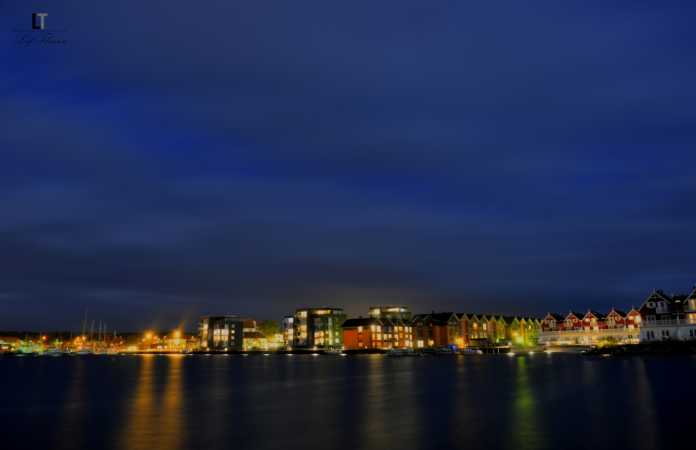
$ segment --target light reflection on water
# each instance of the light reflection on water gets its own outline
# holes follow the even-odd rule
[[[511,441],[510,448],[529,449],[536,449],[547,448],[544,438],[544,433],[541,427],[542,423],[539,419],[540,412],[537,407],[537,403],[534,397],[531,386],[528,364],[528,357],[518,355],[515,359],[515,373],[514,400],[512,406],[512,419],[511,417],[512,430],[509,437]]]
[[[658,448],[660,442],[657,427],[658,421],[653,394],[644,359],[635,359],[630,361],[631,366],[630,368],[635,377],[635,385],[634,394],[635,404],[631,406],[627,413],[632,420],[630,430],[635,430],[635,432],[629,432],[629,437],[632,447],[638,449],[652,450]]]
[[[173,355],[163,358],[147,355],[143,355],[140,360],[140,366],[135,385],[135,391],[125,412],[123,420],[126,425],[121,436],[123,443],[122,448],[129,450],[149,450],[159,448],[175,450],[183,448],[184,415],[186,411],[182,404],[182,356]],[[163,366],[164,378],[164,390],[160,393],[155,365],[159,363]]]
[[[684,388],[696,369],[696,358],[651,358],[596,359],[575,355],[540,355],[395,358],[374,355],[354,357],[178,357],[154,356],[99,358],[0,358],[0,382],[7,387],[0,408],[0,421],[11,433],[4,438],[2,449],[90,448],[127,450],[204,448],[210,450],[233,448],[276,449],[415,449],[436,448],[497,449],[666,448],[687,444],[691,408],[679,409],[696,401],[696,392]]]
[[[87,401],[83,387],[85,383],[84,368],[85,361],[77,360],[71,374],[69,381],[69,385],[65,399],[62,405],[62,411],[59,417],[60,421],[60,425],[57,429],[57,436],[55,440],[61,449],[80,448],[84,446],[83,435],[80,431],[85,424],[84,410],[84,403]]]

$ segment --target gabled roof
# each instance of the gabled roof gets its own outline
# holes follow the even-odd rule
[[[592,310],[588,310],[584,317],[592,316],[598,319],[602,319],[605,318],[605,315],[596,311]]]
[[[657,302],[658,301],[663,301],[670,302],[671,298],[661,290],[657,289],[656,289],[652,291],[652,292],[646,299],[644,303],[651,301]]]
[[[563,316],[557,313],[547,313],[547,315],[543,318],[545,319],[550,317],[557,321],[561,321],[565,318]]]
[[[696,287],[695,285],[691,293],[688,297],[687,299],[690,300],[696,300]]]
[[[581,319],[583,318],[585,314],[574,311],[570,311],[565,317],[566,320],[569,316],[574,315],[576,318]]]
[[[669,313],[679,312],[683,309],[684,305],[690,297],[696,294],[696,288],[690,295],[679,294],[670,296],[666,294],[661,290],[654,290],[646,299],[641,306],[639,310],[650,309],[647,304],[650,302],[665,302],[669,309]]]
[[[626,313],[624,311],[616,309],[617,308],[612,308],[607,315],[614,313],[617,314],[622,317],[626,317]]]
[[[483,316],[479,314],[473,313],[458,313],[456,314],[455,314],[459,320],[480,320]]]

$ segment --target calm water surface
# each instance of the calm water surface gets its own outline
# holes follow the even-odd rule
[[[400,358],[380,356],[208,356],[34,357],[0,357],[2,449],[226,449],[434,449],[445,448],[528,449],[623,448],[652,449],[690,446],[696,401],[696,357],[597,359],[577,355],[537,354],[530,356],[483,355],[479,356]]]

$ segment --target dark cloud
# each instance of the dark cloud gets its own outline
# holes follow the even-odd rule
[[[579,3],[425,4],[421,2],[282,3],[236,4],[214,0],[201,7],[173,0],[165,8],[132,1],[98,4],[68,1],[55,5],[29,1],[4,3],[0,24],[3,38],[0,55],[7,64],[0,81],[0,328],[77,326],[85,310],[115,327],[172,326],[207,312],[236,312],[275,319],[298,305],[337,304],[359,315],[370,302],[406,302],[417,310],[447,309],[522,313],[637,305],[649,289],[686,290],[696,279],[693,201],[696,187],[690,172],[696,160],[696,90],[693,83],[694,6],[680,2],[653,4],[604,2],[600,8]],[[11,29],[26,26],[35,9],[47,9],[49,25],[67,28],[68,45],[57,48],[15,46]]]

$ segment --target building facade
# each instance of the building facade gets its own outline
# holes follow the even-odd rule
[[[287,349],[291,349],[294,343],[294,316],[290,315],[284,317],[281,324],[283,341],[283,346]]]
[[[227,315],[225,316],[205,316],[200,319],[199,324],[199,336],[200,348],[205,351],[244,351],[244,320],[238,316],[234,315]]]
[[[347,319],[342,325],[343,331],[343,345],[346,350],[372,350],[409,349],[413,348],[413,341],[411,324],[400,319],[381,318],[370,317],[366,318]]]
[[[303,349],[341,349],[343,345],[343,334],[341,326],[346,319],[346,315],[341,308],[325,307],[321,308],[306,308],[298,309],[293,316],[293,325],[292,348]]]
[[[440,348],[456,346],[459,341],[461,344],[459,319],[456,314],[449,312],[440,313],[422,314],[413,316],[411,324],[413,335],[414,348]]]
[[[689,340],[696,339],[696,286],[689,295],[668,295],[660,290],[653,291],[643,303],[639,310],[643,321],[640,330],[640,342],[646,342],[664,340]]]
[[[539,337],[539,343],[549,346],[592,346],[604,343],[618,343],[625,344],[638,342],[640,334],[639,328],[642,321],[640,313],[635,308],[626,313],[613,307],[606,315],[590,309],[584,314],[572,311],[565,316],[554,313],[548,313],[541,322],[541,327]]]

